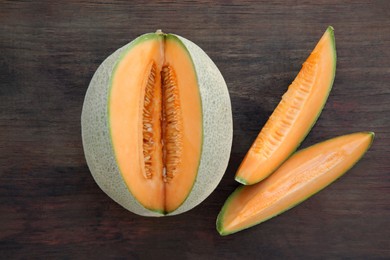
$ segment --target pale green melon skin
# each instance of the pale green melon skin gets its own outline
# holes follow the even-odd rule
[[[187,50],[193,62],[197,77],[202,106],[203,122],[203,137],[201,157],[196,180],[189,195],[180,207],[166,215],[176,215],[187,211],[196,206],[209,196],[221,180],[227,167],[230,155],[233,135],[231,104],[227,87],[222,75],[217,67],[203,50],[189,40],[176,35],[169,35],[169,37],[176,37]],[[109,126],[108,100],[112,77],[116,65],[131,47],[149,37],[156,37],[156,34],[145,34],[119,49],[107,58],[99,67],[92,78],[85,97],[81,118],[82,136],[84,151],[87,163],[94,179],[101,189],[116,202],[133,213],[144,216],[164,216],[163,214],[146,209],[136,200],[127,187],[117,165],[111,140]]]

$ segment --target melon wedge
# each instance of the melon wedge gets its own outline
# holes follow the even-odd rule
[[[360,132],[331,139],[317,144],[296,153],[290,158],[275,172],[267,179],[257,184],[249,186],[241,186],[235,190],[227,200],[217,218],[217,230],[222,235],[228,235],[250,227],[263,222],[291,208],[310,197],[330,184],[338,178],[354,165],[364,154],[370,146],[374,137],[374,132]]]
[[[259,134],[246,155],[237,172],[235,177],[236,181],[246,185],[250,185],[259,182],[268,176],[280,166],[297,148],[306,136],[319,116],[326,101],[334,81],[336,66],[336,53],[333,27],[328,28],[304,64],[301,70],[282,98],[282,99]]]
[[[229,158],[232,140],[232,118],[230,100],[226,84],[218,69],[205,52],[189,40],[174,34],[166,34],[158,31],[154,33],[144,34],[108,57],[97,70],[92,79],[85,98],[82,115],[82,133],[84,150],[88,165],[95,180],[102,190],[114,200],[127,209],[139,215],[152,216],[175,215],[189,210],[205,199],[216,187],[225,172]]]

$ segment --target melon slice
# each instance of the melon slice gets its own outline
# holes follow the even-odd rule
[[[268,176],[274,171],[294,152],[310,130],[319,116],[326,101],[334,81],[336,66],[336,55],[334,35],[332,26],[328,28],[304,64],[301,70],[286,92],[283,96],[281,101],[259,134],[246,155],[237,172],[235,179],[242,184],[248,185],[256,183],[262,180]]]
[[[371,132],[360,132],[334,138],[307,148],[296,153],[289,159],[268,178],[262,182],[249,186],[242,186],[236,189],[227,200],[218,216],[217,223],[217,229],[221,235],[226,235],[234,233],[265,221],[293,207],[329,185],[343,174],[349,169],[361,158],[371,145],[375,134]]]
[[[140,215],[155,216],[179,214],[197,205],[213,191],[221,179],[227,167],[232,140],[232,119],[230,101],[226,85],[220,72],[208,56],[195,44],[177,35],[158,32],[142,35],[107,58],[96,72],[87,91],[82,114],[82,126],[83,144],[88,165],[97,183],[110,197],[129,210]]]

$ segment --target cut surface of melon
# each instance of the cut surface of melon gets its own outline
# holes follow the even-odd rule
[[[175,210],[182,204],[189,194],[196,178],[202,149],[202,107],[196,73],[190,56],[176,36],[156,33],[146,37],[127,52],[117,65],[113,74],[108,106],[110,131],[113,148],[119,169],[128,188],[141,205],[148,209],[165,214]]]
[[[374,133],[370,132],[360,132],[335,138],[322,142],[300,151],[295,154],[290,158],[268,178],[261,182],[250,186],[241,186],[228,198],[219,215],[217,221],[217,229],[221,235],[227,235],[263,222],[287,210],[303,201],[327,186],[338,178],[349,169],[360,159],[370,146],[374,137]]]
[[[308,133],[318,117],[327,99],[329,93],[332,87],[335,74],[336,62],[336,54],[333,28],[329,27],[324,34],[308,58],[303,65],[298,75],[289,87],[287,92],[283,95],[282,99],[259,134],[245,157],[238,170],[235,178],[239,183],[251,185],[258,182],[270,175],[273,171],[277,169],[299,145]]]

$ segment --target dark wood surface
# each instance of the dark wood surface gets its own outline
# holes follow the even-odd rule
[[[346,258],[390,258],[390,152],[390,3],[386,1],[226,1],[214,2],[208,1],[175,3],[170,1],[155,3],[116,1],[0,1],[0,259],[21,258],[105,259],[109,258],[140,259],[160,258],[197,259]],[[231,97],[234,117],[234,142],[229,166],[223,180],[211,196],[196,208],[179,216],[162,218],[145,218],[130,213],[109,199],[95,184],[84,159],[80,131],[80,116],[84,95],[93,73],[106,56],[138,35],[160,29],[181,35],[195,42],[211,56],[225,77]],[[299,206],[263,224],[228,237],[220,237],[215,229],[215,219],[226,198],[238,185],[233,179],[235,171],[250,145],[314,46],[328,25],[334,25],[338,56],[336,77],[333,89],[321,116],[302,146],[307,146],[332,137],[356,131],[376,131],[376,139],[371,149],[361,161],[340,180]]]

